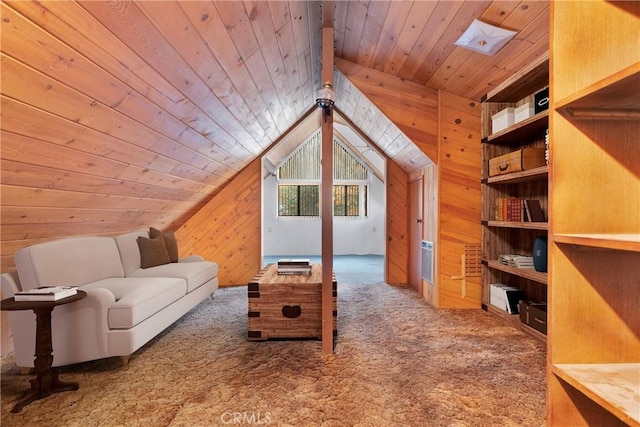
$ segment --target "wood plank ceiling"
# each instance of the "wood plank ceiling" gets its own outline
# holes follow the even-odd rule
[[[6,0],[1,3],[1,62],[2,272],[11,267],[15,250],[38,241],[79,234],[112,234],[150,226],[174,228],[201,208],[220,188],[314,108],[315,91],[321,86],[321,8],[333,7],[335,57],[402,79],[476,99],[548,48],[549,10],[548,1],[338,1],[334,2],[304,1],[26,1]],[[453,44],[475,17],[519,32],[515,39],[491,58],[459,48]],[[400,138],[388,153],[407,172],[423,166],[430,160],[406,138]],[[355,104],[375,115],[382,114],[346,82],[337,86],[338,105]],[[375,142],[382,137],[364,126],[362,131]]]

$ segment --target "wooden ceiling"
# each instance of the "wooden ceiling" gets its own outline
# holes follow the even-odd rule
[[[549,9],[548,1],[220,1],[2,1],[1,7],[2,115],[2,222],[3,257],[32,239],[99,231],[106,234],[152,224],[167,227],[178,224],[196,211],[229,180],[314,109],[315,91],[321,87],[321,16],[333,16],[335,57],[427,87],[477,99],[529,61],[548,49]],[[475,18],[519,32],[517,36],[495,56],[489,57],[454,46],[454,42]],[[416,170],[430,160],[393,126],[386,127],[397,141],[386,153],[406,170]],[[336,71],[338,106],[371,103]],[[381,117],[380,111],[369,105],[370,113]],[[382,135],[367,135],[376,143]]]
[[[482,95],[524,66],[534,57],[548,50],[549,24],[549,1],[462,1],[336,2],[334,15],[335,47],[337,57],[434,89],[440,89],[469,98],[479,100]],[[485,56],[460,47],[454,44],[474,19],[519,32],[514,39],[494,56]]]

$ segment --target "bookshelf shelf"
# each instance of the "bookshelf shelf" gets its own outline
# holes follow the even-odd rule
[[[524,98],[539,89],[548,85],[549,77],[549,52],[547,52],[510,77],[490,91],[482,98],[481,102],[511,102],[515,99],[516,100]],[[542,86],[539,82],[545,82]]]
[[[539,113],[534,116],[513,125],[499,132],[492,134],[481,141],[484,142],[489,142],[495,144],[516,144],[520,142],[522,138],[536,131],[542,131],[548,127],[548,110]]]
[[[553,2],[551,9],[552,36],[551,69],[552,92],[557,100],[551,104],[549,141],[552,167],[549,172],[550,203],[552,210],[550,217],[549,256],[550,269],[548,325],[547,425],[640,426],[640,288],[637,283],[640,273],[640,147],[637,140],[640,133],[640,53],[636,42],[640,37],[637,20],[640,15],[640,1]],[[592,41],[587,49],[576,49],[575,41],[587,38]]]
[[[638,88],[640,84],[640,63],[636,63],[578,91],[558,103],[555,109],[574,118],[613,119],[635,119],[640,118],[640,92]]]
[[[504,221],[488,221],[487,224],[490,227],[496,227],[515,228],[520,229],[543,230],[548,230],[548,222],[526,222]]]
[[[491,306],[491,284],[498,283],[516,287],[524,293],[526,301],[547,302],[547,274],[539,272],[532,268],[526,269],[507,266],[497,261],[500,255],[513,254],[532,257],[534,243],[548,236],[549,223],[545,222],[525,222],[518,219],[524,218],[512,201],[534,200],[538,202],[543,216],[548,218],[548,186],[550,167],[547,165],[489,177],[489,161],[495,157],[509,155],[524,148],[546,148],[546,131],[549,126],[549,110],[543,110],[530,117],[496,133],[492,133],[492,116],[507,107],[518,107],[527,104],[536,106],[536,94],[549,87],[549,57],[546,53],[498,86],[482,98],[482,151],[483,159],[482,200],[483,260],[483,307],[488,307],[487,311],[508,319],[517,327],[546,342],[546,336],[521,321],[518,315],[511,315]],[[528,214],[533,208],[524,203],[519,206]],[[517,221],[503,221],[506,217]]]
[[[528,334],[533,337],[543,342],[546,342],[547,336],[540,332],[525,324],[521,322],[518,314],[513,315],[506,312],[497,308],[490,304],[483,304],[482,308],[486,311],[491,313],[499,317],[504,319],[512,324],[517,328]]]
[[[513,173],[491,177],[487,178],[487,183],[490,184],[512,184],[540,179],[548,177],[548,165],[535,168]]]
[[[487,266],[492,269],[499,270],[510,274],[516,276],[528,279],[546,285],[547,283],[547,273],[539,272],[534,269],[528,269],[511,267],[503,264],[496,260],[487,260]]]
[[[640,234],[555,234],[554,241],[558,243],[570,244],[596,248],[640,252]]]
[[[551,369],[554,374],[578,390],[599,405],[605,408],[622,421],[629,425],[640,426],[640,412],[637,405],[640,400],[640,388],[638,384],[640,376],[640,363],[611,363],[609,364],[554,364]]]

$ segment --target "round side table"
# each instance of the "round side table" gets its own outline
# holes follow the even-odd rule
[[[36,315],[36,350],[34,364],[36,375],[35,379],[30,380],[31,386],[24,398],[11,409],[13,413],[20,412],[23,407],[32,402],[58,392],[70,390],[77,390],[80,386],[75,382],[63,382],[58,379],[58,374],[52,371],[53,356],[51,319],[52,311],[56,306],[75,302],[88,296],[85,291],[78,290],[76,295],[53,301],[16,301],[13,297],[0,301],[0,309],[4,311],[33,310]]]

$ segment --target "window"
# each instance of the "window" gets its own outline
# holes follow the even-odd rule
[[[319,216],[319,185],[278,185],[278,216]]]
[[[321,147],[320,130],[302,144],[281,163],[277,166],[278,194],[278,216],[285,217],[299,217],[320,216],[319,205],[320,207]],[[333,179],[341,184],[333,186],[333,215],[337,217],[359,217],[368,215],[368,190],[369,172],[364,164],[338,141],[333,139]]]
[[[359,216],[359,211],[360,204],[359,193],[360,185],[334,185],[333,190],[333,216]]]
[[[320,185],[298,185],[280,184],[278,187],[278,216],[319,216]],[[333,216],[347,216],[356,217],[361,216],[361,210],[360,195],[362,192],[364,198],[363,209],[363,216],[367,217],[367,201],[368,187],[365,185],[334,185],[333,190]]]

